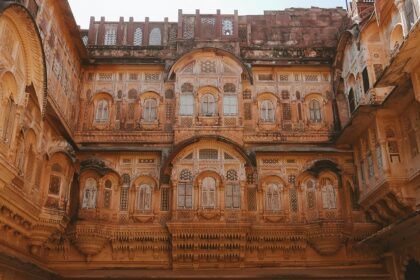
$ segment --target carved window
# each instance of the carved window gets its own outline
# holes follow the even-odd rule
[[[111,207],[112,191],[112,182],[110,180],[106,180],[104,186],[104,208],[109,209]]]
[[[34,170],[35,169],[34,167],[36,160],[36,155],[33,149],[33,145],[30,145],[29,149],[27,153],[27,159],[25,171],[26,179],[27,180],[32,183],[32,179]]]
[[[180,174],[180,180],[185,181],[192,181],[193,178],[192,173],[191,171],[187,169],[183,169]]]
[[[224,92],[227,93],[234,93],[236,92],[236,88],[235,84],[231,83],[226,83],[223,87]]]
[[[108,27],[105,32],[104,43],[104,45],[115,45],[116,43],[116,35],[117,31],[115,27]]]
[[[383,167],[383,164],[382,151],[381,147],[378,143],[376,146],[376,156],[378,168],[379,171],[381,171]]]
[[[350,113],[353,113],[356,108],[356,102],[353,89],[350,89],[350,91],[348,95],[348,101],[349,105]]]
[[[327,178],[326,178],[321,181],[322,183],[322,200],[323,208],[326,209],[335,209],[336,207],[336,193],[333,185],[331,180]]]
[[[142,44],[143,36],[143,32],[141,28],[139,27],[137,28],[136,29],[134,33],[134,46],[141,46]]]
[[[60,192],[61,184],[61,177],[56,175],[51,175],[50,178],[49,188],[48,191],[48,195],[57,196],[59,196]]]
[[[22,132],[21,134],[18,141],[18,145],[16,161],[16,165],[18,169],[19,175],[21,175],[21,177],[24,173],[25,155],[25,151],[24,138]]]
[[[362,72],[363,87],[365,95],[367,93],[370,87],[369,76],[367,67],[365,67]]]
[[[260,117],[262,122],[274,122],[275,117],[274,116],[274,107],[273,103],[269,100],[264,100],[261,102]]]
[[[280,211],[282,207],[281,202],[281,188],[278,184],[274,184],[272,183],[268,185],[266,189],[265,202],[265,209],[268,211]]]
[[[161,29],[156,27],[151,30],[149,40],[149,44],[150,46],[161,45]]]
[[[214,149],[200,149],[199,152],[199,159],[206,160],[217,160],[218,158],[218,150]]]
[[[186,39],[191,39],[194,37],[195,23],[195,17],[184,17],[183,24],[183,38]]]
[[[216,73],[216,61],[208,60],[204,60],[206,61],[202,61],[200,67],[201,65],[201,72],[204,73]]]
[[[109,117],[109,108],[108,101],[106,100],[99,100],[97,104],[96,112],[95,116],[95,120],[98,122],[104,122],[108,121]]]
[[[207,177],[203,179],[202,184],[202,207],[205,208],[215,208],[216,204],[216,180],[212,177]]]
[[[298,196],[297,191],[295,187],[292,187],[289,192],[290,198],[290,206],[291,212],[295,213],[298,212]]]
[[[291,107],[289,103],[284,103],[282,104],[283,120],[288,121],[290,121],[292,119],[291,112]]]
[[[138,210],[143,211],[151,210],[152,196],[152,189],[150,185],[144,184],[140,186],[138,191],[137,208]]]
[[[321,106],[319,101],[317,100],[311,100],[309,106],[309,117],[310,121],[314,123],[318,123],[321,122],[322,119],[321,114]]]
[[[240,185],[236,183],[237,184],[227,184],[225,187],[225,208],[232,209],[239,209],[240,207]]]
[[[290,94],[289,91],[285,90],[284,89],[281,93],[282,99],[287,100],[290,98]]]
[[[226,179],[229,181],[237,181],[238,179],[238,175],[236,170],[231,169],[227,171],[226,175]]]
[[[308,180],[306,184],[306,188],[307,204],[307,208],[310,209],[315,209],[316,204],[315,189],[314,183],[312,180]]]
[[[201,36],[206,39],[210,39],[214,38],[215,34],[215,29],[216,19],[213,17],[201,17]]]
[[[168,188],[162,188],[161,191],[161,205],[160,207],[161,211],[169,211],[169,199],[170,189]]]
[[[178,208],[183,209],[192,209],[192,193],[193,189],[192,184],[191,182],[180,182],[178,185],[178,200],[177,198],[178,204]]]
[[[369,178],[373,177],[374,175],[374,168],[372,155],[370,151],[368,151],[366,159],[367,157],[368,172]]]
[[[9,142],[11,138],[12,135],[13,127],[15,120],[15,107],[16,109],[15,103],[14,103],[12,98],[7,99],[6,109],[4,112],[3,131],[3,138],[4,142]]]
[[[386,128],[385,132],[387,140],[388,152],[390,157],[390,161],[393,163],[397,162],[399,163],[400,162],[400,158],[399,149],[395,133],[393,129],[389,127],[387,128]]]
[[[223,19],[222,22],[222,34],[225,36],[232,36],[233,34],[233,21],[230,19]]]
[[[251,211],[256,211],[257,209],[257,188],[253,187],[248,189],[248,210]]]
[[[363,159],[360,163],[360,172],[362,184],[365,184],[365,165]]]
[[[192,94],[192,93],[190,94],[182,94],[180,97],[180,115],[185,116],[192,116],[194,111],[194,98]]]
[[[97,188],[97,184],[96,180],[92,178],[88,178],[85,183],[85,189],[84,187],[83,197],[82,208],[87,209],[91,209],[96,208]]]
[[[157,118],[157,103],[155,99],[147,99],[144,101],[143,110],[143,120],[147,122],[152,122],[156,120]]]
[[[203,116],[215,116],[216,112],[216,105],[214,96],[211,94],[206,94],[202,96],[201,101],[201,112]]]
[[[82,40],[85,46],[87,46],[88,42],[88,35],[87,37],[86,35],[82,37]]]
[[[128,209],[128,198],[129,194],[130,176],[127,174],[123,174],[122,177],[123,184],[121,188],[120,199],[120,210],[123,211],[127,211]]]
[[[237,115],[237,96],[235,95],[225,95],[223,98],[223,103],[224,115],[234,116]]]

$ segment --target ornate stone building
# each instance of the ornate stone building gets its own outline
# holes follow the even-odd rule
[[[97,279],[182,278],[368,279],[419,280],[420,240],[420,8],[419,0],[353,0],[347,9],[289,9],[282,11],[265,11],[263,15],[213,14],[185,14],[180,10],[177,22],[134,21],[121,18],[117,23],[91,18],[89,30],[80,30],[76,24],[67,0],[21,0],[0,2],[0,279]]]

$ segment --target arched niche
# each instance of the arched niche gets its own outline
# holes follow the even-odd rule
[[[47,77],[45,57],[41,37],[35,21],[27,9],[23,6],[17,3],[11,2],[0,3],[0,41],[4,42],[8,42],[5,46],[10,44],[21,47],[23,56],[18,58],[18,64],[23,64],[22,70],[23,74],[23,80],[27,87],[33,87],[36,96],[40,111],[44,114],[44,105],[46,104],[47,90]]]

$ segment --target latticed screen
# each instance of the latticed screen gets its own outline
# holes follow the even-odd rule
[[[127,186],[123,186],[121,190],[120,205],[120,210],[125,211],[129,210],[128,209],[128,193],[129,188]]]
[[[248,210],[251,211],[256,211],[257,209],[256,197],[257,193],[257,189],[255,188],[249,188],[248,191]]]
[[[218,159],[218,150],[214,149],[201,149],[199,152],[199,158],[202,159],[212,160],[213,159]]]
[[[169,188],[162,188],[161,191],[161,211],[169,211]]]
[[[290,208],[292,212],[298,212],[298,200],[296,188],[291,188],[290,191]]]

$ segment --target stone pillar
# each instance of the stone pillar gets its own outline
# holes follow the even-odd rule
[[[127,33],[126,44],[129,45],[133,45],[134,43],[134,21],[133,17],[130,17],[129,20],[127,27]]]
[[[124,32],[125,28],[124,23],[124,17],[120,17],[117,30],[117,46],[121,46],[124,45]]]
[[[182,39],[183,37],[183,24],[182,9],[179,9],[178,12],[178,32],[177,37],[178,39]]]
[[[105,31],[105,17],[101,17],[101,19],[98,30],[97,40],[96,44],[99,45],[104,45]]]
[[[195,31],[194,38],[198,40],[199,38],[200,40],[201,34],[201,23],[200,10],[198,9],[196,9],[195,26]]]
[[[97,31],[94,24],[95,21],[95,17],[90,17],[90,21],[88,35],[88,45],[94,45],[98,42],[96,42],[96,37]]]
[[[146,17],[145,20],[144,30],[142,31],[144,31],[143,36],[143,40],[144,44],[142,45],[149,46],[149,17]]]

